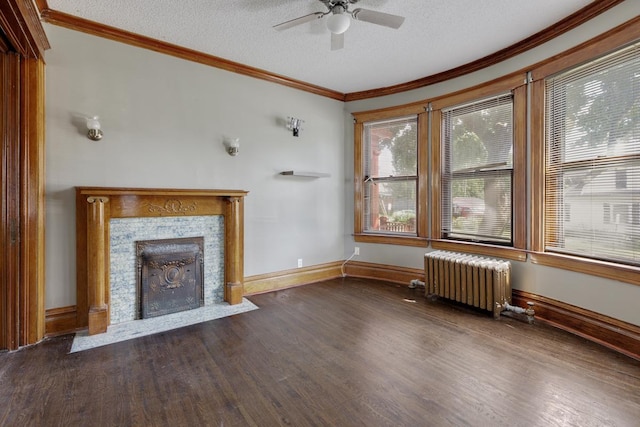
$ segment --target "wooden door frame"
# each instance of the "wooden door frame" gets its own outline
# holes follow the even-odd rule
[[[43,52],[50,47],[32,1],[26,0],[4,0],[0,5],[0,107],[0,173],[2,180],[0,195],[0,237],[2,248],[0,259],[0,350],[7,349],[12,350],[21,346],[37,342],[44,337],[44,103],[44,69]]]

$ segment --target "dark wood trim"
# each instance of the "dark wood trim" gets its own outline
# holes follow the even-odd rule
[[[0,211],[0,239],[2,243],[2,251],[0,257],[0,314],[2,322],[0,329],[0,349],[16,349],[20,344],[21,305],[20,296],[23,286],[20,275],[21,250],[20,246],[21,234],[21,209],[20,200],[21,172],[20,155],[21,151],[20,118],[20,56],[14,53],[0,55],[0,174],[2,179]]]
[[[409,285],[410,281],[416,279],[423,281],[425,276],[424,269],[419,269],[409,268],[390,265],[378,264],[356,261],[349,261],[344,268],[345,274],[350,277],[354,277],[388,281],[395,283]]]
[[[513,305],[525,306],[527,301],[534,302],[535,315],[536,321],[543,322],[567,331],[612,349],[640,361],[640,327],[588,310],[542,296],[519,290],[513,290]]]
[[[293,79],[288,77],[245,65],[225,59],[147,37],[81,18],[51,9],[41,10],[42,17],[45,22],[73,30],[89,34],[176,57],[182,59],[203,64],[224,70],[282,85],[340,101],[344,101],[344,94],[339,92]]]
[[[640,16],[636,16],[628,21],[608,31],[569,49],[535,64],[531,68],[531,76],[534,82],[540,80],[544,79],[551,75],[606,54],[623,46],[636,41],[640,38]]]
[[[304,268],[300,268],[246,277],[244,283],[245,295],[252,295],[275,291],[322,281],[332,279],[337,277],[341,277],[341,268],[342,262],[337,261],[331,263],[321,264]]]
[[[44,231],[45,227],[44,176],[45,165],[44,152],[44,77],[44,62],[40,59],[23,59],[21,63],[22,80],[21,91],[21,139],[22,143],[21,158],[21,263],[21,280],[23,285],[20,296],[21,315],[20,334],[22,343],[34,343],[43,338],[45,330],[45,310],[44,306],[45,294],[44,278],[45,266],[45,254]]]
[[[392,86],[345,94],[259,69],[248,66],[139,35],[50,9],[45,0],[37,0],[36,3],[45,22],[155,51],[237,73],[279,84],[341,101],[353,101],[395,94],[424,87],[462,76],[496,64],[525,52],[551,40],[583,24],[625,0],[601,0],[590,4],[562,20],[523,40],[499,51],[458,67],[408,82]]]
[[[0,25],[13,48],[17,52],[23,57],[28,58],[43,58],[45,49],[46,51],[50,46],[35,7],[31,1],[27,0],[5,0],[0,3]]]
[[[44,165],[44,71],[43,54],[49,45],[34,5],[30,0],[7,0],[0,3],[0,49],[2,53],[0,60],[0,121],[1,157],[0,173],[2,177],[0,235],[2,250],[0,262],[0,349],[13,349],[36,342],[44,336]]]
[[[441,240],[433,239],[431,242],[432,249],[444,250],[488,256],[502,258],[519,261],[525,261],[527,258],[527,253],[524,249],[502,246],[450,240]]]
[[[46,310],[46,326],[45,328],[47,337],[56,336],[74,332],[78,330],[77,326],[77,306],[72,306],[49,309]]]
[[[635,285],[640,287],[640,267],[587,258],[582,258],[577,256],[550,252],[530,252],[529,257],[533,263],[582,273],[619,281]]]
[[[491,66],[516,56],[545,43],[585,23],[624,1],[625,0],[599,0],[591,3],[566,18],[519,42],[482,58],[452,69],[408,82],[386,87],[357,92],[347,93],[344,98],[346,102],[372,98],[395,94],[424,87],[456,78]]]

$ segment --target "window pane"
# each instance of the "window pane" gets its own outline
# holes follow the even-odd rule
[[[377,122],[365,123],[364,132],[365,163],[364,168],[365,179],[364,218],[364,231],[387,232],[416,233],[415,220],[416,214],[417,172],[417,116]]]
[[[452,178],[452,205],[448,223],[443,227],[447,237],[452,238],[489,241],[507,243],[511,242],[512,229],[511,218],[511,175],[509,171],[501,174],[493,174],[480,178]],[[495,198],[495,200],[488,200],[488,197]]]
[[[442,238],[449,238],[505,244],[512,244],[512,179],[513,157],[513,103],[510,94],[443,112],[444,148],[444,164],[442,182]]]
[[[638,208],[640,201],[640,193],[626,188],[640,189],[640,160],[636,160],[635,166],[620,167],[611,166],[608,162],[598,166],[575,168],[564,173],[562,194],[564,213],[557,212],[558,215],[564,215],[565,221],[549,224],[547,249],[574,254],[629,263],[640,263],[640,224],[638,224]],[[626,177],[627,187],[617,188],[622,171]],[[552,203],[547,210],[547,215],[555,215]],[[570,210],[572,215],[568,216],[566,210]]]
[[[640,202],[640,71],[640,45],[636,45],[548,79],[546,83],[547,101],[546,110],[547,140],[545,211],[545,246],[547,250],[631,264],[640,264],[640,227],[637,207]],[[570,215],[563,211],[570,209]]]
[[[486,109],[481,105],[473,111],[465,111],[470,108],[452,112],[452,116],[449,124],[451,132],[451,168],[453,172],[471,168],[479,168],[489,166],[494,168],[498,166],[512,167],[512,107],[511,103],[503,104],[496,102],[491,102],[499,105],[486,105]]]
[[[383,181],[373,182],[367,182],[365,186],[365,194],[369,196],[365,205],[370,209],[368,214],[365,219],[365,229],[371,231],[412,233],[416,234],[416,180],[412,179],[407,181],[397,181],[387,182]]]

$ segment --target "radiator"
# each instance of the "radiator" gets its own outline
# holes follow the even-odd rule
[[[425,254],[425,295],[429,297],[434,295],[489,311],[493,313],[494,318],[499,318],[501,312],[511,305],[511,285],[510,280],[511,266],[509,261],[487,258],[479,256],[442,251],[436,251]]]

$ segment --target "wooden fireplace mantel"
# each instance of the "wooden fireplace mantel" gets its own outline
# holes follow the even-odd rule
[[[88,327],[90,334],[106,332],[109,321],[110,290],[109,281],[109,243],[110,239],[109,220],[113,218],[220,215],[224,216],[224,237],[225,241],[224,262],[224,299],[230,304],[241,303],[243,295],[244,243],[244,216],[243,201],[248,192],[241,190],[199,190],[134,188],[76,187],[77,293],[77,324],[79,328]]]

